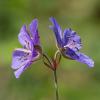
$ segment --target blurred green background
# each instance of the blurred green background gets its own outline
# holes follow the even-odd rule
[[[76,31],[81,36],[83,44],[83,47],[82,52],[83,52],[89,56],[91,56],[95,62],[95,67],[91,69],[88,68],[87,65],[79,63],[75,61],[72,61],[62,58],[61,62],[57,71],[58,76],[59,88],[60,100],[100,100],[100,0],[0,0],[0,100],[55,100],[55,91],[53,79],[53,72],[49,69],[44,66],[42,62],[43,61],[39,61],[34,64],[27,70],[21,75],[20,79],[16,79],[11,68],[12,57],[12,53],[13,49],[18,47],[22,47],[19,42],[17,37],[20,29],[23,24],[29,25],[29,24],[34,18],[38,18],[39,20],[39,31],[41,39],[41,44],[43,45],[43,49],[48,55],[52,57],[56,51],[56,47],[54,43],[55,41],[53,32],[47,27],[51,24],[48,18],[52,16],[55,17],[64,30],[64,28],[69,28],[69,27]]]

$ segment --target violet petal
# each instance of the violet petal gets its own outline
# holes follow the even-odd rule
[[[65,50],[65,55],[69,57],[74,60],[78,60],[76,61],[86,64],[90,67],[93,67],[94,66],[94,62],[91,58],[84,54],[79,52],[76,52],[69,48],[67,48],[66,52]]]
[[[32,35],[32,39],[34,43],[34,45],[40,45],[40,43],[38,31],[38,20],[36,19],[34,19],[31,23],[29,27],[31,35]]]
[[[73,31],[70,29],[65,29],[64,31],[64,35],[63,40],[65,48],[66,47],[68,47],[74,50],[75,51],[77,51],[81,49],[82,45],[81,46],[81,41],[80,36],[77,35],[75,31]]]
[[[52,21],[53,26],[50,26],[50,29],[54,31],[56,38],[58,46],[62,47],[63,43],[62,42],[62,31],[59,25],[56,20],[52,17],[50,19],[51,23]]]
[[[18,38],[20,42],[23,46],[25,48],[29,49],[33,49],[32,46],[32,42],[30,37],[28,33],[25,25],[23,25],[18,36]]]
[[[30,61],[31,57],[30,58],[31,52],[29,50],[23,49],[17,49],[13,52],[12,65],[11,67],[14,69],[17,69],[23,66],[24,65],[25,65]]]
[[[19,78],[21,74],[25,71],[30,64],[31,63],[26,63],[28,64],[24,65],[20,68],[14,72],[15,77],[18,78]]]

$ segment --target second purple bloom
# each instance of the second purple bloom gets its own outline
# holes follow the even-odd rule
[[[76,32],[71,29],[65,29],[63,33],[62,30],[60,26],[57,22],[52,16],[50,19],[51,23],[52,21],[53,26],[50,26],[50,29],[52,29],[55,35],[57,43],[57,48],[58,46],[59,50],[63,56],[70,59],[75,60],[82,63],[86,64],[90,67],[93,67],[94,65],[94,61],[84,54],[79,52],[79,51],[82,47],[80,36],[78,36]]]

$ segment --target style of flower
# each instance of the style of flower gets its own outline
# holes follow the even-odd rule
[[[78,36],[76,32],[69,28],[70,29],[65,29],[63,33],[62,30],[60,26],[57,22],[52,16],[50,19],[51,23],[52,21],[53,26],[50,26],[50,29],[53,30],[54,33],[56,38],[57,46],[62,55],[67,58],[78,61],[79,62],[86,64],[90,67],[93,67],[94,65],[94,61],[84,54],[79,52],[79,51],[82,47],[80,36]]]
[[[23,47],[24,48],[18,48],[14,50],[13,54],[12,63],[12,67],[11,65],[12,69],[16,70],[14,72],[16,78],[19,78],[20,76],[31,64],[39,59],[42,51],[41,50],[40,42],[39,38],[38,29],[38,20],[36,19],[34,19],[29,26],[29,31],[27,30],[26,25],[23,25],[18,36],[18,39],[20,43]]]

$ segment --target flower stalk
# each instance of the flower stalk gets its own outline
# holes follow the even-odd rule
[[[56,70],[57,72],[57,66],[58,66],[61,59],[61,55],[60,52],[57,51],[55,54],[55,57],[51,59],[44,53],[43,54],[43,61],[45,65],[53,71],[54,77],[54,84],[55,90],[56,100],[59,100],[58,85],[57,74]]]
[[[58,86],[57,73],[55,69],[54,72],[54,81],[56,92],[56,100],[59,100],[59,97]]]

